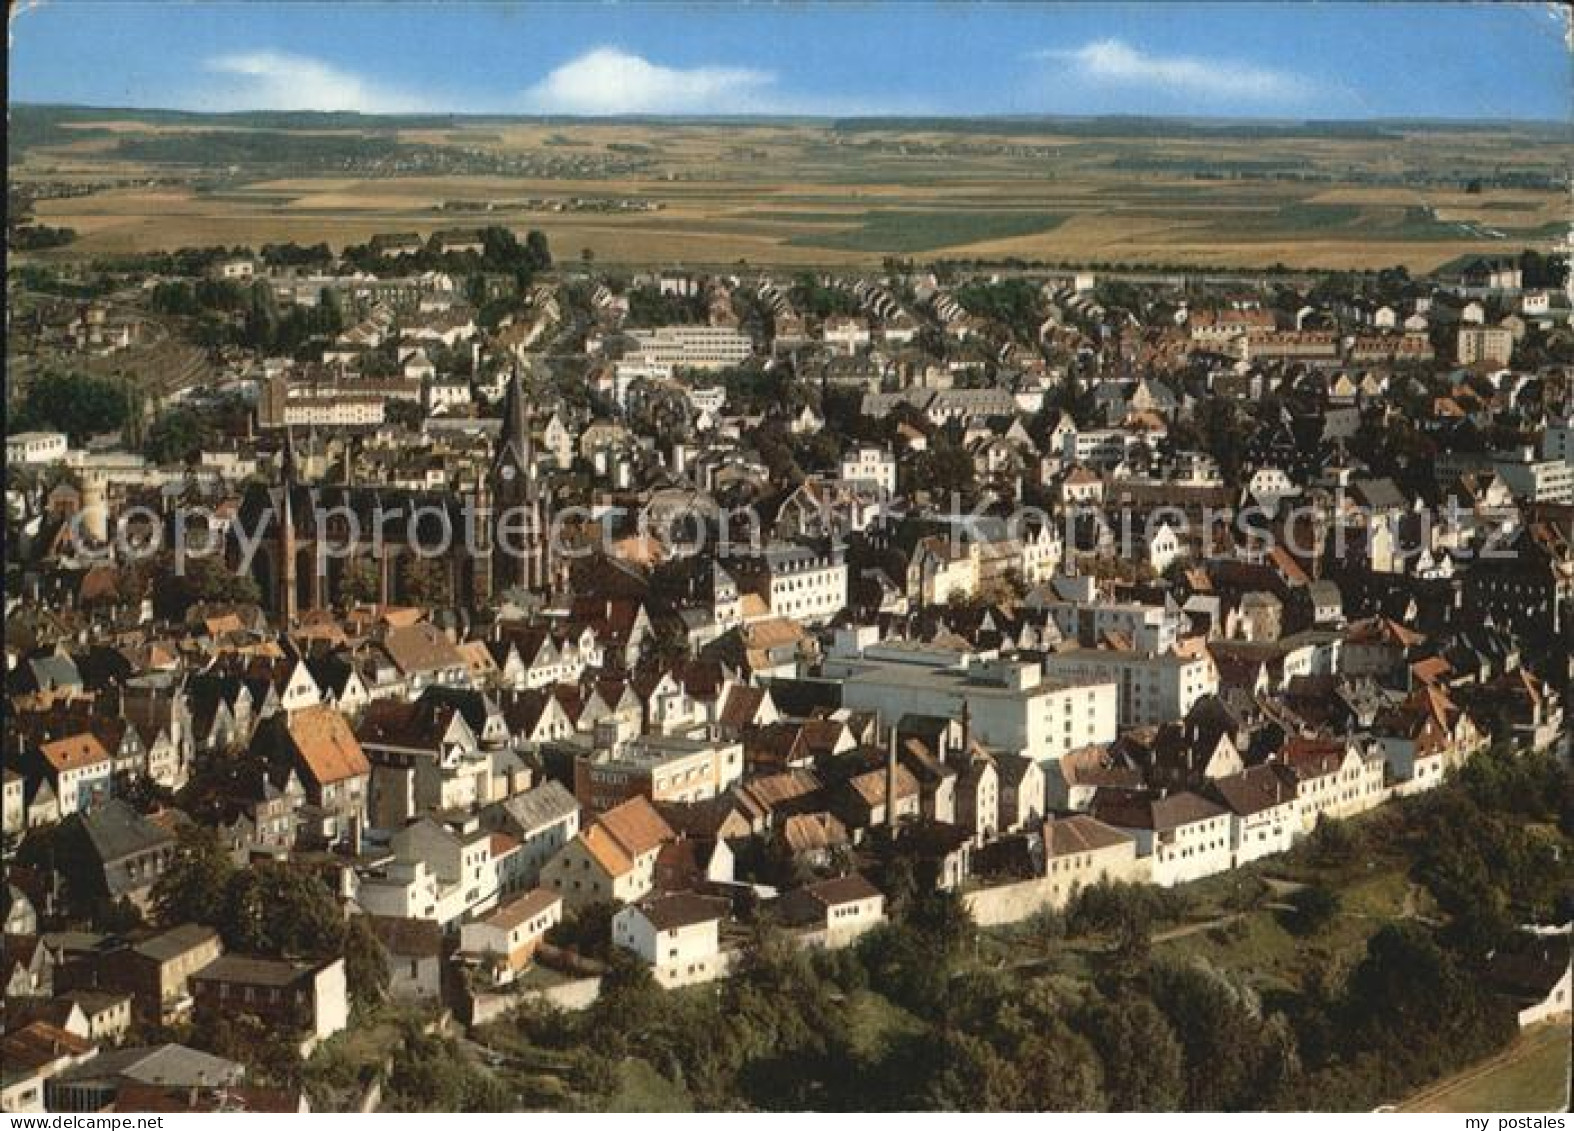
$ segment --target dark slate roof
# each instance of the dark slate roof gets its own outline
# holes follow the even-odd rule
[[[232,1061],[181,1045],[171,1043],[159,1046],[130,1048],[106,1051],[59,1074],[57,1078],[64,1081],[110,1080],[118,1079],[185,1087],[210,1086],[239,1079],[244,1071],[242,1066]]]
[[[175,838],[168,831],[139,814],[122,800],[111,799],[80,818],[81,828],[101,861],[108,863],[173,844]]]
[[[657,930],[670,930],[723,918],[731,908],[729,902],[724,899],[683,892],[646,899],[637,905],[642,913]]]
[[[167,962],[211,941],[218,936],[212,928],[194,924],[184,924],[172,928],[139,943],[133,949],[138,953],[159,962]]]
[[[1391,478],[1358,480],[1353,485],[1353,492],[1366,506],[1376,509],[1403,509],[1409,506],[1409,501]]]
[[[522,830],[529,831],[563,820],[579,810],[579,803],[565,787],[555,780],[549,779],[541,785],[506,800],[502,804],[509,816]]]
[[[441,957],[443,944],[443,934],[441,926],[433,920],[409,919],[369,915],[364,919],[374,935],[389,954],[399,957]]]
[[[224,954],[191,975],[192,980],[224,982],[242,985],[284,987],[292,985],[316,969],[313,965],[280,959],[259,958],[233,954]]]

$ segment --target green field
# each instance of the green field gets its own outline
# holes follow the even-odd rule
[[[1408,1112],[1459,1112],[1536,1113],[1568,1110],[1570,1087],[1570,1047],[1574,1037],[1567,1019],[1560,1022],[1548,1022],[1525,1031],[1509,1048],[1499,1055],[1466,1070],[1408,1100],[1399,1109]]]
[[[823,248],[837,250],[906,254],[931,251],[949,247],[1051,232],[1066,219],[1063,215],[1027,212],[872,212],[859,226],[850,230],[799,235],[787,241],[795,246]]]
[[[619,1066],[617,1091],[605,1102],[605,1110],[615,1112],[689,1112],[693,1110],[692,1102],[684,1090],[670,1083],[643,1059],[628,1059]]]

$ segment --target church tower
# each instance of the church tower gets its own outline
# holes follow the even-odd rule
[[[505,400],[502,427],[492,467],[492,493],[496,508],[496,534],[491,540],[494,551],[493,583],[498,586],[516,585],[532,592],[546,592],[551,586],[550,517],[543,493],[530,425],[531,413],[528,396],[520,370],[514,369]]]
[[[282,453],[278,515],[279,526],[276,558],[278,591],[276,607],[283,625],[287,628],[294,625],[298,616],[298,549],[292,497],[296,486],[298,473],[292,433],[286,431],[285,445]]]
[[[467,536],[471,540],[467,546],[470,583],[469,602],[472,607],[478,609],[490,604],[493,592],[493,525],[492,474],[484,471],[478,477],[470,496]]]

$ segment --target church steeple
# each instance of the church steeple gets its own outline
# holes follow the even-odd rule
[[[293,626],[298,616],[297,537],[293,506],[293,496],[298,480],[298,469],[292,431],[287,428],[284,447],[281,453],[279,503],[277,514],[279,525],[276,560],[278,590],[276,608],[285,627]]]
[[[531,406],[521,370],[514,368],[505,398],[502,426],[492,468],[498,531],[492,542],[499,559],[492,573],[497,584],[516,584],[532,592],[543,592],[551,588],[550,518],[541,485],[531,429]]]
[[[520,369],[516,366],[513,370],[505,397],[502,426],[493,470],[508,479],[504,472],[511,466],[522,487],[524,478],[534,478],[535,456],[530,426],[531,414],[528,396]]]

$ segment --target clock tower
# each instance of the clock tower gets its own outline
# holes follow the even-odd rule
[[[494,558],[493,578],[499,587],[518,586],[532,592],[547,592],[551,582],[550,507],[544,496],[531,430],[531,410],[524,380],[517,367],[512,374],[505,398],[502,426],[490,473],[491,495],[495,503],[494,532],[491,541]]]

